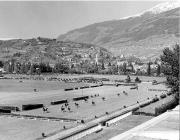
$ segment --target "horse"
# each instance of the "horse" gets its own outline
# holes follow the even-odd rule
[[[78,102],[77,104],[76,102],[75,105],[78,109],[79,105]]]
[[[92,105],[95,105],[95,103],[96,102],[92,101]]]
[[[48,108],[47,107],[43,107],[43,112],[48,112]]]
[[[105,97],[102,97],[102,100],[105,101]]]
[[[61,111],[65,112],[65,109],[62,105],[61,110]]]
[[[69,112],[72,110],[70,109],[72,108],[68,107]]]

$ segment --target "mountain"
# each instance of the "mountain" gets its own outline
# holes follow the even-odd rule
[[[101,47],[99,47],[95,45],[83,43],[77,43],[70,41],[58,41],[55,39],[51,39],[39,37],[38,38],[26,39],[22,39],[4,40],[0,40],[0,60],[2,61],[6,61],[12,59],[14,59],[20,62],[27,62],[38,63],[43,62],[47,63],[54,64],[59,61],[70,62],[80,62],[83,60],[96,61],[94,60],[96,56],[96,55],[101,56],[102,59],[105,59],[107,56],[110,57],[113,55],[105,49]]]
[[[180,10],[180,4],[170,3],[163,3],[152,8],[138,15],[126,18],[123,18],[119,20],[105,21],[106,22],[97,23],[81,28],[73,30],[65,34],[58,36],[57,40],[65,41],[69,40],[77,42],[89,43],[101,46],[112,52],[112,53],[116,55],[135,56],[147,60],[154,59],[161,54],[163,48],[168,47],[177,43],[180,43],[179,38],[180,34],[179,30]]]
[[[156,6],[144,12],[150,12],[154,14],[156,14],[171,10],[176,8],[180,7],[180,2],[176,1],[177,2],[167,2],[159,4]]]

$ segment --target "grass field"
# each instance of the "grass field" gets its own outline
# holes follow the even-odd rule
[[[6,80],[2,79],[0,81],[0,104],[11,105],[19,105],[31,103],[37,103],[40,101],[45,104],[49,104],[51,100],[59,99],[64,98],[70,98],[71,96],[72,95],[67,95],[64,91],[65,88],[78,87],[89,85],[91,84],[81,83],[68,83],[56,81],[48,81],[28,80],[23,80],[23,82],[18,82],[21,80],[15,80],[9,79],[11,80],[4,79]],[[37,89],[38,92],[34,92],[34,89]]]
[[[74,91],[68,91],[67,90],[66,95],[70,95],[76,97],[76,96],[87,95],[91,96],[92,95],[99,94],[99,97],[94,97],[89,99],[88,102],[82,101],[80,101],[76,102],[80,105],[78,109],[74,104],[74,102],[70,102],[71,112],[68,111],[64,112],[61,111],[61,106],[63,105],[59,105],[49,106],[49,113],[45,113],[40,109],[25,111],[21,112],[21,114],[32,115],[53,116],[59,117],[63,117],[77,119],[83,119],[88,120],[94,118],[95,115],[100,116],[105,114],[105,112],[110,112],[120,108],[124,106],[124,105],[128,106],[137,103],[137,101],[141,101],[145,100],[149,97],[150,98],[155,97],[153,96],[163,93],[161,92],[156,92],[147,90],[150,88],[159,89],[165,89],[165,85],[153,85],[150,83],[141,83],[138,90],[131,90],[129,86],[121,86],[117,87],[113,86],[106,86],[89,89],[86,89]],[[124,94],[123,91],[125,91],[129,94],[127,95]],[[96,105],[92,105],[92,101],[94,101]],[[105,101],[102,100],[102,97],[105,97]],[[118,93],[120,93],[120,96],[117,96]]]
[[[132,91],[131,86],[106,86],[91,88],[68,91],[64,91],[64,88],[74,87],[78,87],[83,86],[88,84],[86,83],[66,83],[58,81],[48,81],[26,80],[21,80],[24,82],[19,82],[19,80],[0,80],[0,105],[12,105],[21,107],[22,104],[26,104],[41,103],[45,104],[48,108],[49,113],[44,113],[42,109],[38,109],[27,111],[15,112],[22,115],[32,115],[50,117],[59,117],[77,119],[83,119],[86,121],[94,119],[95,115],[98,117],[106,114],[104,112],[111,112],[121,108],[125,105],[128,106],[137,103],[137,101],[141,101],[155,96],[163,93],[163,91],[149,91],[149,89],[155,89],[166,90],[167,88],[164,84],[152,85],[152,83],[146,81],[153,81],[154,79],[160,82],[164,81],[164,78],[144,77],[140,77],[141,80],[145,82],[138,84],[138,90],[134,89]],[[25,137],[29,140],[39,137],[41,137],[41,133],[44,132],[48,134],[57,130],[61,130],[64,125],[67,127],[71,127],[75,125],[73,122],[69,123],[47,121],[31,120],[12,118],[2,118],[0,115],[0,126],[2,126],[0,129],[0,137],[6,140],[7,139],[24,140]],[[63,100],[64,99],[69,99],[70,103],[69,104],[71,111],[62,112],[60,109],[62,105],[50,105],[51,101]],[[78,109],[75,105],[71,100],[72,98],[86,95],[90,96],[88,102],[82,101],[77,101],[79,107]],[[93,75],[93,77],[104,78],[108,78],[111,80],[124,80],[127,76],[118,76],[102,75],[104,76]],[[71,78],[82,77],[82,75],[72,75]],[[32,91],[35,87],[39,91],[37,92]],[[95,93],[100,95],[98,97],[94,97]],[[125,95],[122,91],[125,91],[129,94]],[[65,77],[70,79],[70,74]],[[94,101],[96,105],[92,105],[92,101]],[[105,101],[102,100],[102,97],[105,97]],[[64,79],[65,75],[62,75]],[[117,95],[119,92],[120,96]]]
[[[32,90],[37,89],[39,91],[49,91],[63,89],[73,87],[78,87],[88,85],[84,83],[68,83],[57,81],[46,81],[40,80],[42,81],[34,80],[21,80],[23,82],[20,82],[20,80],[4,79],[1,79],[0,82],[0,92],[31,92],[35,92]]]
[[[66,125],[67,128],[71,126],[76,125],[75,123],[61,122],[57,121],[48,121],[30,120],[25,119],[9,118],[1,116],[0,117],[0,139],[3,140],[34,140],[39,137],[41,137],[41,133],[45,133],[45,134],[57,131],[59,131],[63,130],[63,126]]]

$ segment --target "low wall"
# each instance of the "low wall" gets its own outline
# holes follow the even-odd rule
[[[95,125],[88,127],[87,128],[73,133],[66,137],[58,139],[61,140],[77,140],[85,136],[93,133],[98,131],[102,130],[102,126],[99,124],[100,125]]]
[[[108,126],[128,116],[132,114],[132,110],[136,110],[141,106],[149,104],[152,100],[152,99],[150,100],[146,100],[139,103],[134,104],[127,107],[126,109],[120,110],[111,114],[104,116],[101,117],[96,119],[97,120],[93,120],[90,122],[83,124],[80,125],[71,129],[63,131],[64,132],[56,133],[55,135],[44,138],[46,140],[52,140],[56,139],[61,140],[76,140],[81,138],[92,133],[97,132],[102,130],[104,125],[107,126]]]
[[[58,121],[71,122],[76,122],[79,120],[73,119],[64,118],[50,117],[41,116],[27,115],[23,115],[11,113],[0,113],[0,115],[10,117],[20,118],[25,119],[41,120],[46,121],[52,121],[50,120],[54,121]]]
[[[125,118],[133,113],[131,112],[129,112],[123,115],[121,115],[110,120],[105,123],[106,126],[109,126],[123,119],[124,118]]]

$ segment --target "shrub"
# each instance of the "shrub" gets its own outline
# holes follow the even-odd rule
[[[152,103],[159,101],[159,99],[160,98],[157,97],[153,98]]]
[[[178,103],[176,99],[174,98],[168,102],[166,102],[166,103],[159,106],[155,108],[155,114],[158,115],[163,113],[170,109],[171,109],[178,105]]]
[[[160,95],[161,98],[165,98],[166,96],[166,94],[164,94]]]
[[[148,103],[141,106],[142,108],[139,109],[134,111],[134,114],[139,114],[151,116],[156,116],[168,110],[169,109],[171,109],[175,107],[178,103],[175,97],[173,96],[169,96],[166,98],[162,99],[157,102],[150,104],[149,106]],[[158,99],[156,96],[153,100],[156,101],[154,100],[158,100]],[[145,106],[146,107],[142,107],[144,106]],[[144,105],[148,105],[146,106]]]

